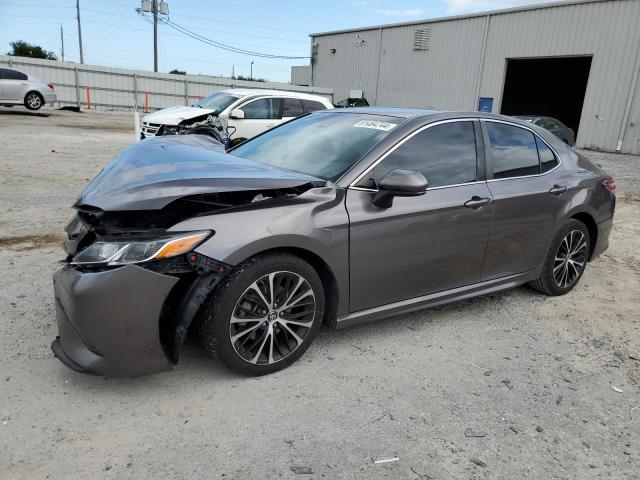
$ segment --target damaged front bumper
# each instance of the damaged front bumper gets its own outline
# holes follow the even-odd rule
[[[57,271],[54,275],[54,291],[59,337],[52,343],[52,350],[61,361],[74,370],[108,376],[138,376],[170,370],[173,366],[160,341],[159,320],[165,300],[179,278],[161,274],[133,265],[98,272],[81,272],[70,266]]]

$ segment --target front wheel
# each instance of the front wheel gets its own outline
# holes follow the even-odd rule
[[[25,96],[24,103],[25,107],[30,110],[37,110],[41,108],[44,103],[43,97],[37,92],[31,91],[33,92],[28,92]]]
[[[209,299],[203,309],[199,323],[199,333],[205,348],[228,367],[246,375],[256,376],[275,372],[292,364],[305,352],[320,329],[325,306],[323,285],[316,271],[308,263],[296,256],[284,253],[257,256],[238,266],[223,282]]]
[[[570,219],[556,234],[544,262],[541,277],[529,283],[531,287],[543,293],[554,296],[566,294],[576,286],[584,272],[589,258],[590,248],[590,236],[585,224],[575,219]]]

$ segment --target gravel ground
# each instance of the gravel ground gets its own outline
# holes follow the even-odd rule
[[[579,287],[566,297],[546,298],[524,287],[339,332],[324,331],[300,362],[281,373],[256,379],[238,377],[210,359],[190,340],[180,363],[173,372],[135,379],[112,379],[73,373],[54,358],[48,347],[56,334],[51,277],[63,252],[58,245],[73,202],[87,181],[122,148],[133,141],[132,114],[48,112],[37,116],[17,107],[0,109],[0,136],[2,143],[0,190],[0,268],[6,273],[0,277],[0,478],[5,479],[308,478],[390,479],[640,478],[640,157],[584,152],[618,179],[619,200],[610,249],[589,266]],[[396,455],[400,460],[376,465],[372,459]]]

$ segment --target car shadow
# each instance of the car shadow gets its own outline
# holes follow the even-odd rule
[[[52,113],[39,111],[30,111],[24,108],[17,107],[15,110],[16,107],[0,107],[0,115],[4,115],[11,116],[11,115],[18,116],[42,117],[46,118],[52,115]]]
[[[360,339],[374,340],[379,337],[397,333],[399,327],[414,331],[422,324],[440,323],[444,321],[455,322],[461,312],[469,312],[488,309],[492,304],[505,302],[517,297],[532,300],[545,297],[525,286],[519,287],[423,309],[410,313],[391,316],[380,320],[339,330],[324,326],[310,349],[319,348],[323,351],[327,345],[339,342],[341,337],[348,343],[356,342]],[[81,373],[75,374],[74,384],[78,387],[95,387],[109,380],[113,391],[125,391],[132,394],[144,393],[146,389],[155,389],[163,385],[172,386],[177,380],[182,385],[196,384],[204,382],[235,383],[240,380],[253,378],[232,371],[213,358],[202,348],[194,333],[190,332],[183,345],[178,363],[171,371],[139,377],[106,377]],[[67,367],[60,365],[60,375],[68,375]],[[437,318],[429,318],[429,312],[438,313]]]

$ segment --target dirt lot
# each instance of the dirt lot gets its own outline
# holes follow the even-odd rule
[[[0,306],[0,479],[174,478],[347,478],[351,479],[544,478],[640,478],[640,157],[586,153],[618,179],[619,200],[610,249],[590,265],[579,287],[563,298],[546,298],[525,287],[340,332],[324,331],[301,361],[281,373],[257,379],[239,377],[208,358],[192,340],[187,345],[181,362],[173,372],[136,379],[112,379],[73,373],[54,358],[48,347],[56,334],[51,279],[62,253],[59,243],[73,201],[90,178],[119,150],[134,141],[132,114],[50,112],[50,116],[28,114],[22,109],[0,109],[0,248]],[[399,461],[375,465],[371,459],[396,455]],[[295,473],[291,467],[309,467],[314,474]]]

